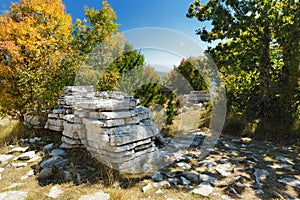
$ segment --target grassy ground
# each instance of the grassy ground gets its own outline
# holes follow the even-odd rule
[[[209,199],[220,199],[213,196],[206,198],[192,194],[192,190],[182,186],[167,188],[161,188],[164,194],[156,194],[158,188],[152,188],[144,194],[141,189],[151,181],[150,177],[144,174],[135,176],[129,175],[121,175],[114,171],[102,165],[97,161],[89,157],[89,153],[84,150],[68,152],[68,157],[78,169],[87,166],[91,166],[91,170],[85,172],[81,172],[81,183],[77,185],[76,181],[66,182],[51,180],[42,181],[38,179],[36,175],[21,181],[21,176],[25,175],[29,170],[33,169],[38,172],[38,161],[23,168],[14,168],[7,166],[0,165],[0,167],[6,167],[5,171],[1,173],[2,177],[0,181],[0,193],[12,190],[28,191],[27,200],[35,199],[48,200],[53,199],[47,196],[52,186],[57,185],[64,191],[57,199],[66,200],[66,199],[77,200],[80,196],[97,192],[102,191],[110,194],[112,200],[119,200],[152,199],[156,200],[167,199],[171,199],[175,200],[180,199],[184,200]],[[279,194],[289,194],[299,198],[300,196],[300,191],[292,187],[278,183],[277,179],[281,177],[287,177],[291,176],[299,178],[300,154],[300,150],[299,146],[268,146],[266,142],[262,141],[252,141],[253,146],[246,149],[255,152],[259,150],[264,150],[264,153],[256,155],[259,162],[257,168],[266,169],[270,172],[270,176],[265,184],[265,195],[255,195],[252,188],[248,187],[241,191],[242,197],[239,199],[285,199]],[[36,136],[41,136],[46,145],[52,141],[59,143],[60,135],[56,135],[48,132],[29,130],[16,121],[6,119],[0,121],[0,154],[7,154],[12,147],[9,145],[22,146],[19,138],[28,138]],[[255,184],[253,173],[242,171],[242,169],[250,166],[246,163],[240,163],[239,159],[247,155],[237,155],[219,145],[214,148],[219,151],[219,154],[210,154],[207,159],[219,160],[223,158],[228,158],[236,167],[234,172],[231,176],[226,178],[218,177],[220,184],[230,181],[233,177],[242,176],[243,183],[254,186]],[[293,159],[296,164],[294,169],[290,170],[273,170],[265,166],[277,161],[273,159],[278,155],[286,156]],[[208,171],[199,165],[199,158],[193,158],[187,161],[198,173]],[[225,187],[216,187],[215,192],[228,195],[228,189]],[[42,146],[30,146],[31,150],[38,150],[38,153],[43,157]],[[23,183],[15,188],[7,188],[14,183]],[[223,140],[229,141],[234,137],[223,135]],[[162,171],[168,172],[175,167],[171,166]]]

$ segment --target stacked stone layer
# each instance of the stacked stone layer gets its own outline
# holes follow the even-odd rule
[[[62,148],[71,148],[85,146],[93,156],[105,164],[110,166],[118,170],[127,172],[139,170],[145,164],[152,161],[157,158],[158,150],[154,142],[157,139],[163,142],[159,131],[151,120],[151,113],[149,109],[145,107],[139,106],[139,100],[126,96],[121,92],[94,92],[93,87],[74,86],[64,87],[60,100],[58,108],[48,115],[48,119],[45,128],[56,131],[62,131]]]

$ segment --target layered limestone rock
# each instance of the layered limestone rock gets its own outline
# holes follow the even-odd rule
[[[69,86],[64,88],[60,98],[58,108],[48,115],[48,119],[45,128],[56,131],[61,131],[63,135],[61,148],[65,148],[86,147],[92,155],[105,164],[121,171],[128,172],[137,171],[141,168],[145,167],[144,165],[153,161],[158,155],[158,150],[154,141],[157,139],[164,144],[164,140],[159,131],[151,120],[151,113],[149,109],[139,105],[139,100],[125,95],[121,92],[114,91],[106,92],[94,92],[93,87],[75,86]]]

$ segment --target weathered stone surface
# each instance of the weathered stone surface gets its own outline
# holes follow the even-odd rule
[[[66,151],[65,151],[61,149],[53,149],[50,154],[52,156],[65,156],[67,154]]]
[[[11,153],[22,152],[23,153],[28,150],[29,147],[17,147],[12,149],[8,152]]]
[[[142,188],[142,192],[145,193],[149,191],[150,189],[151,191],[152,185],[153,184],[149,183],[147,185]]]
[[[6,162],[12,158],[13,158],[13,155],[8,155],[0,154],[0,164],[2,164]]]
[[[54,198],[55,199],[56,198],[63,192],[61,188],[57,186],[52,186],[48,194],[47,193],[47,197]]]
[[[26,152],[22,154],[15,158],[15,160],[29,160],[36,156],[35,151],[28,151],[30,152]]]
[[[259,188],[262,188],[263,184],[261,183],[264,182],[267,177],[269,176],[269,172],[267,170],[261,169],[255,169],[254,175],[256,180],[256,182]]]
[[[232,174],[233,170],[233,167],[228,163],[220,165],[218,165],[216,166],[215,170],[221,175],[225,177],[226,177]]]
[[[161,172],[158,171],[154,173],[151,177],[154,181],[162,181],[163,180],[163,176]]]
[[[151,114],[150,109],[139,105],[139,100],[125,96],[123,92],[93,92],[92,88],[85,89],[85,87],[65,87],[58,102],[59,106],[53,112],[49,117],[46,127],[53,130],[62,131],[63,135],[61,139],[63,143],[59,148],[72,148],[79,147],[83,145],[92,153],[92,155],[110,166],[111,164],[116,169],[125,171],[130,169],[134,170],[143,167],[142,165],[147,163],[147,159],[151,160],[157,157],[156,149],[154,141],[157,135],[162,144],[166,143],[163,137],[159,135],[159,131],[151,120]]]
[[[56,163],[63,160],[64,159],[60,156],[53,156],[55,157],[51,157],[50,159],[42,161],[40,164],[40,165],[42,168],[53,167],[51,166],[56,164],[54,163]]]
[[[211,176],[205,174],[201,174],[200,173],[199,178],[202,182],[206,182],[210,183],[215,181],[218,179]]]
[[[290,178],[281,178],[283,179],[278,179],[278,182],[280,182],[291,186],[296,188],[300,189],[300,179]]]
[[[188,164],[184,162],[179,162],[181,163],[177,163],[177,166],[183,168],[181,169],[187,170],[191,169],[191,166]]]
[[[72,146],[73,145],[80,145],[81,143],[81,141],[77,139],[73,139],[65,136],[62,136],[61,140],[63,140],[61,141],[67,144]]]
[[[16,168],[25,167],[27,166],[27,163],[23,162],[19,162],[15,163],[12,163],[11,165]]]
[[[48,167],[50,168],[46,167],[48,168],[43,168],[39,174],[38,178],[39,177],[41,179],[49,178],[49,177],[53,175],[52,168]]]
[[[85,125],[83,124],[77,124],[66,122],[64,122],[63,125],[64,129],[63,131],[63,135],[64,135],[71,138],[76,139],[80,139],[81,133],[85,132],[86,128],[85,130]]]
[[[34,176],[34,170],[29,170],[25,175],[21,177],[21,180],[24,180],[32,176]]]
[[[52,144],[48,144],[43,147],[43,151],[46,152],[48,152],[52,150],[52,148],[53,150],[55,146],[54,143],[50,143]]]
[[[9,192],[0,193],[0,200],[16,200],[16,199],[20,200],[24,200],[26,197],[28,192],[22,191],[7,191]]]
[[[209,183],[205,182],[202,183],[195,188],[192,192],[192,193],[207,197],[208,196],[214,191],[214,187],[212,187]]]

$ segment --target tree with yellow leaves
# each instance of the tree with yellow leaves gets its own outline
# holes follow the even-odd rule
[[[51,108],[55,105],[60,91],[68,79],[68,73],[73,70],[67,67],[70,66],[63,65],[63,61],[72,50],[72,46],[69,45],[72,40],[72,31],[73,29],[71,17],[66,13],[64,5],[61,0],[21,0],[20,3],[14,3],[10,6],[10,10],[0,16],[0,113],[21,118],[26,112],[31,111],[41,114],[41,112]]]

